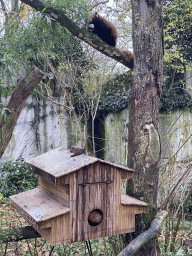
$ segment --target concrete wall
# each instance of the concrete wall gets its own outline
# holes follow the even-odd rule
[[[13,160],[17,158],[21,155],[27,160],[52,149],[61,146],[67,148],[68,139],[67,138],[67,133],[66,120],[60,118],[56,115],[53,107],[49,101],[43,100],[37,100],[34,96],[30,96],[28,99],[26,104],[20,115],[15,128],[11,139],[6,150],[1,158],[0,163],[8,159]],[[61,101],[58,98],[57,101]],[[0,102],[3,102],[3,98],[2,100]]]

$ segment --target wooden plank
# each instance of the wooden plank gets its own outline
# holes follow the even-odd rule
[[[74,242],[76,239],[76,228],[78,223],[77,214],[77,208],[78,206],[76,202],[77,198],[78,184],[77,176],[78,176],[76,172],[72,177],[74,186],[73,187],[73,197],[71,198],[72,200],[73,207],[73,211],[71,212],[72,216],[72,224],[73,222],[72,230],[73,234],[72,232],[72,238]]]
[[[113,181],[114,187],[114,212],[113,227],[113,231],[118,231],[119,233],[120,228],[119,224],[119,220],[122,216],[120,215],[121,191],[121,184],[122,182],[121,177],[121,173],[118,168],[114,167],[113,166],[114,170],[114,183]]]
[[[92,164],[91,164],[87,167],[85,167],[76,172],[78,172],[78,183],[81,184],[88,184],[105,183],[105,182],[109,183],[113,181],[113,173],[112,168],[108,165],[101,163],[97,162]]]
[[[148,212],[147,211],[147,207],[142,206],[144,207],[140,206],[134,206],[134,210],[135,214],[140,214]]]
[[[112,236],[113,234],[113,219],[114,215],[113,210],[113,196],[112,189],[113,183],[108,183],[108,193],[107,208],[107,217],[106,215],[107,221],[107,236]]]
[[[129,172],[124,170],[120,170],[121,172],[121,179],[132,179],[133,177],[133,172]]]
[[[49,220],[49,219],[57,217],[57,216],[65,214],[70,211],[70,209],[51,197],[46,193],[38,188],[35,188],[35,189],[18,194],[10,197],[12,203],[18,210],[23,216],[25,218],[26,218],[33,226],[36,222],[37,224],[43,221]],[[28,218],[30,217],[31,219]]]
[[[42,170],[42,169],[35,166],[29,163],[27,163],[27,169],[46,179],[54,184],[56,184],[56,179],[52,174],[48,173],[44,170]]]
[[[73,241],[73,235],[74,227],[73,223],[74,225],[73,218],[73,212],[75,211],[74,206],[74,199],[76,195],[74,193],[74,187],[76,184],[74,180],[74,175],[72,174],[69,175],[69,179],[70,195],[70,202],[69,207],[71,211],[70,213],[69,224],[70,229],[68,231],[68,235],[70,238],[72,243]]]
[[[64,186],[59,185],[55,185],[52,183],[41,177],[39,177],[39,188],[46,193],[61,203],[68,207],[69,207],[69,185],[62,185]]]
[[[95,172],[94,177],[95,175],[94,183],[97,183],[101,182],[101,167],[100,169],[101,164],[99,163],[98,162],[95,166]]]
[[[121,194],[121,202],[123,205],[136,206],[140,206],[147,207],[148,205],[148,204],[140,200],[134,198],[130,196],[123,194]]]
[[[107,208],[108,194],[108,188],[109,184],[105,183],[97,183],[93,184],[79,185],[78,198],[78,202],[79,202],[77,210],[78,212],[78,218],[79,222],[77,226],[77,240],[80,241],[92,239],[96,239],[102,237],[107,236],[107,210],[110,210]],[[103,215],[103,219],[101,223],[97,226],[91,226],[88,222],[88,217],[91,211],[96,210],[94,209],[98,209],[102,211]]]
[[[69,224],[69,220],[70,212],[69,212],[64,215],[61,215],[56,218],[53,218],[48,221],[47,222],[50,222],[51,228],[47,228],[46,222],[40,224],[38,229],[37,229],[40,234],[49,242],[51,246],[60,245],[65,244],[73,242],[72,241],[70,237],[70,229]]]
[[[64,175],[65,175],[80,169],[89,165],[92,163],[96,162],[99,160],[97,158],[88,156],[88,155],[83,154],[78,156],[72,157],[73,153],[67,150],[60,148],[55,149],[32,159],[27,162],[28,164],[29,169],[30,169],[42,176],[45,177],[45,173],[46,173],[52,177],[54,177],[57,179]]]
[[[133,170],[126,167],[107,162],[84,154],[72,157],[72,153],[68,150],[63,149],[61,148],[57,148],[39,156],[28,161],[28,168],[32,171],[43,177],[56,184],[57,180],[60,180],[61,177],[66,175],[68,174],[89,166],[92,164],[97,163],[104,165],[112,166],[120,170],[123,170],[131,175],[133,174]],[[92,177],[91,176],[87,176],[89,181]],[[99,167],[97,172],[101,171]],[[98,172],[99,177],[101,177],[99,173]]]
[[[47,228],[43,228],[45,229],[39,228],[41,229],[37,228],[38,233],[41,234],[42,237],[52,245],[52,232],[51,227]],[[52,223],[51,224],[52,226]]]
[[[55,179],[55,185],[69,185],[70,174],[66,174],[68,175],[62,176],[60,177]]]
[[[118,220],[119,230],[120,231],[127,229],[134,229],[135,227],[135,214],[134,207],[130,206],[132,207],[120,205],[119,214],[120,215]]]
[[[113,168],[112,168],[108,165],[106,166],[107,170],[107,180],[106,181],[110,183],[111,182],[113,182]]]

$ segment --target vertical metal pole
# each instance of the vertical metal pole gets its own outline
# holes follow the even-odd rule
[[[91,243],[89,239],[88,241],[86,241],[87,248],[88,250],[89,256],[93,256],[91,245]]]
[[[51,250],[49,254],[49,256],[51,256],[52,252],[53,252],[54,246],[53,247],[52,245]]]

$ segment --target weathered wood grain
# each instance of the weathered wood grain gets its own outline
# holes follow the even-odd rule
[[[119,168],[123,172],[121,173],[125,172],[124,176],[129,178],[133,178],[133,170],[126,167],[107,162],[100,159],[83,154],[73,157],[71,156],[74,154],[67,150],[61,148],[57,148],[32,159],[27,162],[27,165],[30,170],[47,179],[51,182],[55,184],[62,183],[66,184],[64,176],[68,175],[68,174],[79,170],[85,167],[89,167],[90,169],[91,164],[98,163],[103,164],[104,168],[104,172],[112,166]],[[97,169],[98,177],[102,178],[106,176],[101,175],[101,169]],[[89,180],[93,179],[90,174],[87,178]],[[86,179],[86,177],[83,178]]]
[[[56,185],[50,182],[44,178],[43,177],[39,177],[39,188],[46,193],[55,199],[59,202],[63,204],[68,207],[69,205],[69,185]]]
[[[126,195],[121,194],[122,179],[133,177],[133,170],[92,157],[85,155],[72,156],[70,152],[60,148],[49,152],[30,160],[28,164],[30,169],[39,174],[39,188],[16,195],[11,197],[12,202],[21,214],[35,227],[39,234],[43,237],[52,245],[66,244],[81,241],[85,241],[125,233],[129,233],[135,231],[135,214],[146,212],[147,204],[141,201]],[[99,218],[97,225],[92,225],[89,219],[91,212],[95,212]]]

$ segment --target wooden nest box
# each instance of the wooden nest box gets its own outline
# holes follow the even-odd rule
[[[33,159],[28,162],[28,168],[39,175],[39,187],[10,197],[13,205],[21,214],[52,246],[55,245],[71,243],[79,241],[83,241],[125,233],[134,232],[135,226],[135,215],[147,212],[147,204],[130,196],[121,193],[122,179],[129,179],[133,177],[133,170],[128,168],[111,163],[83,154],[75,156],[69,151],[59,148],[41,155]]]

